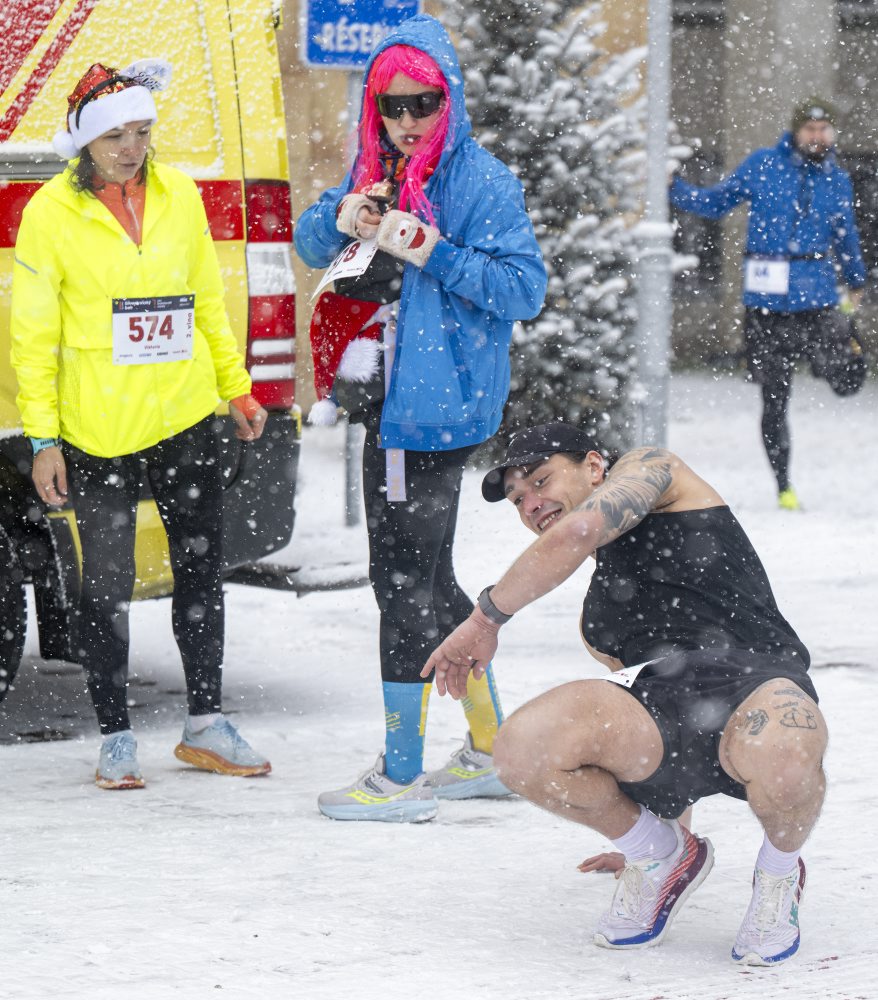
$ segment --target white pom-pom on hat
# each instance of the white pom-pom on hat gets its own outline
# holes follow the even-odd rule
[[[63,130],[56,133],[52,141],[52,145],[55,152],[62,158],[66,160],[74,159],[79,155],[80,149],[77,147],[74,138],[68,130]]]
[[[383,345],[378,340],[359,337],[350,342],[344,352],[338,366],[336,375],[347,381],[357,383],[364,383],[368,382],[377,375],[380,369],[380,359],[383,349]]]
[[[332,399],[328,397],[319,400],[312,406],[309,412],[308,421],[311,425],[318,426],[331,426],[337,424],[338,414],[338,408],[336,402]]]

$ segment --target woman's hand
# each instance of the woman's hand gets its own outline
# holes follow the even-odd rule
[[[397,210],[392,210],[387,212],[376,231],[379,248],[397,258],[421,268],[425,266],[441,235],[439,230],[410,213]]]
[[[378,204],[365,195],[357,193],[345,196],[340,203],[337,216],[336,226],[339,231],[355,239],[370,239],[375,237],[382,218]]]
[[[498,645],[497,636],[500,626],[489,620],[477,606],[472,613],[432,654],[421,672],[421,676],[427,678],[435,669],[435,682],[438,693],[442,696],[447,692],[457,701],[466,695],[468,675],[471,669],[476,680],[482,676],[493,657]]]
[[[51,446],[42,449],[34,456],[32,474],[33,482],[40,497],[51,506],[61,506],[66,502],[68,491],[66,465],[61,449],[57,446]]]
[[[236,425],[236,436],[242,441],[251,441],[259,439],[263,432],[267,418],[267,413],[264,409],[250,394],[230,400],[229,411]]]
[[[376,236],[382,217],[378,210],[374,210],[367,205],[363,205],[358,212],[354,228],[358,238],[363,239],[372,239]]]

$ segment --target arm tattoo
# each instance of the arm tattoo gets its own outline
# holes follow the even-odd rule
[[[641,522],[657,505],[672,482],[671,453],[660,449],[639,449],[624,456],[612,467],[606,481],[577,509],[595,511],[601,515],[604,524],[595,547],[606,545]]]

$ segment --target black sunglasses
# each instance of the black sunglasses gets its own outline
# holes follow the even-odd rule
[[[385,94],[376,94],[376,103],[380,116],[388,118],[398,120],[407,112],[415,119],[422,119],[430,116],[439,111],[443,104],[444,98],[441,92],[428,91],[416,94],[400,96]]]

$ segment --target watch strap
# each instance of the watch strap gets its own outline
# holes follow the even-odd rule
[[[493,602],[490,596],[490,592],[494,587],[488,586],[479,594],[478,601],[478,605],[483,614],[490,620],[498,625],[502,625],[508,622],[514,616],[511,614],[506,614],[500,611]]]
[[[59,439],[55,438],[36,438],[32,437],[29,438],[32,448],[34,456],[35,455],[42,450],[49,447],[58,446],[60,443]]]

